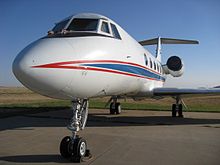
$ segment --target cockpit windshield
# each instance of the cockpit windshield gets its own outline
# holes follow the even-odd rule
[[[69,19],[65,20],[61,22],[56,24],[55,27],[51,30],[56,33],[57,32],[59,32],[63,30],[68,22],[69,22]]]
[[[66,30],[69,31],[96,31],[97,29],[98,23],[98,19],[83,19],[75,18],[70,24]]]
[[[47,37],[51,38],[56,37],[76,37],[93,36],[97,36],[108,37],[117,39],[121,40],[122,39],[117,28],[115,24],[109,20],[105,18],[101,18],[97,17],[93,18],[94,17],[89,18],[91,17],[69,17],[64,20],[56,24],[54,28],[52,30],[48,31],[48,33]]]

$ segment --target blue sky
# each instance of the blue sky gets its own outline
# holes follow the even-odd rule
[[[130,1],[120,0],[116,1],[106,0],[20,0],[0,0],[0,18],[1,22],[0,31],[0,86],[22,86],[15,78],[11,70],[11,66],[14,58],[21,50],[31,42],[45,35],[49,29],[53,27],[54,23],[70,15],[82,12],[92,12],[102,14],[112,19],[120,25],[132,36],[137,40],[153,38],[158,36],[188,39],[196,39],[200,41],[200,45],[163,45],[162,49],[163,57],[162,57],[164,64],[170,55],[179,55],[184,60],[185,66],[185,74],[180,78],[169,78],[165,86],[188,87],[208,87],[220,85],[220,50],[220,0],[140,0]],[[149,48],[154,54],[154,46]]]

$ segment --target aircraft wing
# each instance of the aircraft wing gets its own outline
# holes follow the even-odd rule
[[[174,96],[187,95],[204,94],[215,94],[220,95],[220,88],[203,88],[199,89],[201,88],[196,89],[184,88],[156,88],[153,90],[153,94],[156,96]]]

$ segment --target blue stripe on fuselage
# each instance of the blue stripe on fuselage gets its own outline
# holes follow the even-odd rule
[[[87,66],[100,68],[109,69],[125,72],[135,74],[140,76],[144,76],[150,78],[152,78],[158,80],[165,81],[165,78],[158,74],[152,72],[146,69],[134,66],[129,65],[117,64],[80,64],[83,66]]]

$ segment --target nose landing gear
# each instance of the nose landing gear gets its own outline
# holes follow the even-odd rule
[[[87,145],[86,140],[78,136],[77,134],[79,130],[83,130],[85,127],[87,119],[88,113],[88,100],[86,99],[77,99],[73,101],[72,102],[73,116],[71,120],[69,125],[66,127],[72,132],[72,136],[67,136],[63,138],[60,144],[60,154],[65,158],[70,158],[71,161],[75,162],[79,162],[83,161],[87,158],[91,158],[91,156],[90,152],[87,148]]]

